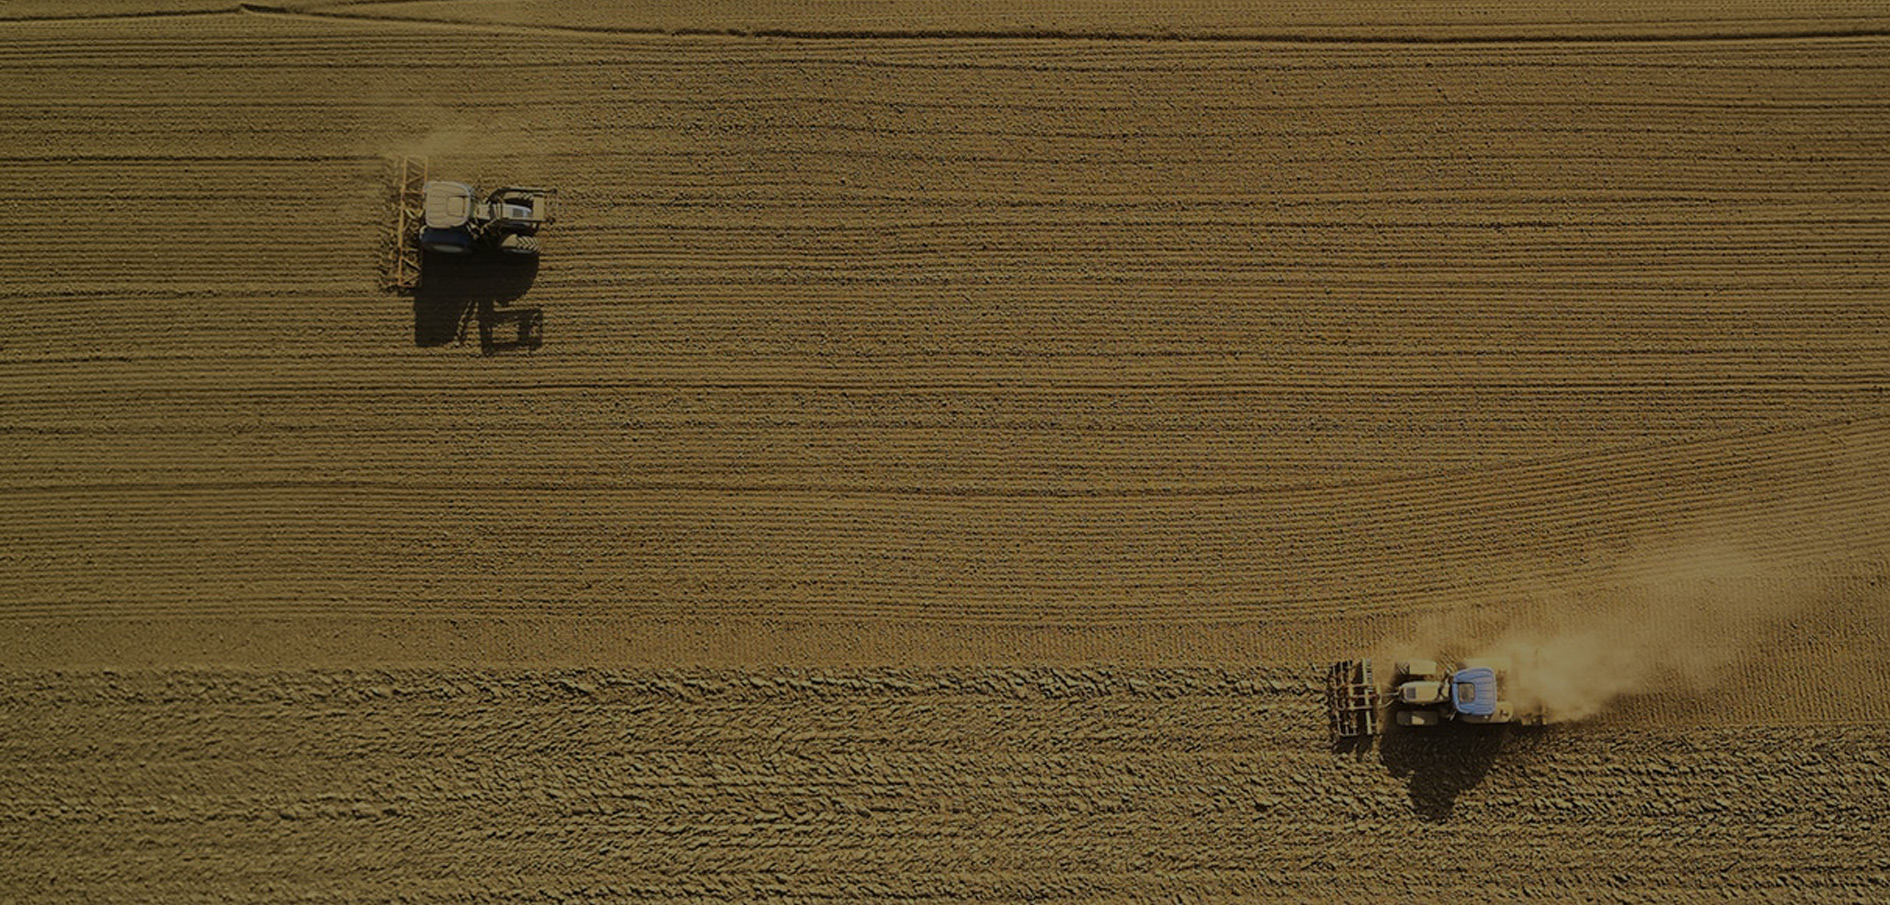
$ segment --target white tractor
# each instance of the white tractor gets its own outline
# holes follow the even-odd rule
[[[445,181],[427,181],[423,193],[424,220],[419,237],[420,246],[431,253],[464,254],[479,250],[491,250],[509,254],[535,255],[539,253],[539,231],[554,221],[551,199],[554,190],[511,186],[497,189],[481,202],[474,187],[462,183]]]

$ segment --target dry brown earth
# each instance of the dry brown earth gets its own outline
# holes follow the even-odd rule
[[[1380,900],[1387,889],[1421,900],[1576,901],[1870,901],[1890,884],[1881,831],[1890,798],[1883,726],[1753,727],[1686,732],[1613,726],[1393,741],[1355,760],[1326,750],[1320,705],[1305,674],[1283,669],[966,669],[917,671],[535,671],[197,672],[14,675],[0,690],[11,721],[0,782],[11,809],[0,829],[0,885],[29,900],[194,902],[246,898],[322,901],[884,900]]]
[[[953,898],[1362,897],[1867,901],[1890,895],[1884,745],[1890,593],[1890,19],[1864,4],[1547,5],[1502,21],[1480,5],[1189,6],[1158,22],[1145,5],[918,4],[894,20],[844,4],[681,5],[358,3],[215,11],[210,3],[0,5],[0,172],[16,191],[0,208],[30,252],[0,256],[0,432],[0,900]],[[1395,743],[1357,759],[1328,751],[1311,689],[1319,661],[1406,638],[1493,639],[1514,632],[1619,634],[1637,656],[1677,659],[1592,723],[1532,735]],[[440,175],[558,185],[564,214],[521,301],[546,310],[546,346],[517,356],[430,342],[464,284],[409,300],[376,291],[388,154],[427,154]]]

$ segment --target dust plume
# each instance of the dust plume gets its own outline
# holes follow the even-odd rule
[[[1756,653],[1773,623],[1810,603],[1802,589],[1749,555],[1722,545],[1638,556],[1583,588],[1538,595],[1528,609],[1538,613],[1467,631],[1446,632],[1440,625],[1420,633],[1434,640],[1428,649],[1411,650],[1408,642],[1395,652],[1403,657],[1507,658],[1512,668],[1507,696],[1522,714],[1539,712],[1550,721],[1573,721],[1593,716],[1622,696],[1657,691],[1707,691],[1726,680],[1741,660]],[[1454,638],[1454,643],[1435,643],[1439,638]]]
[[[443,123],[425,132],[407,137],[377,150],[384,154],[422,156],[446,156],[476,152],[481,146],[480,137],[472,127],[465,123]]]

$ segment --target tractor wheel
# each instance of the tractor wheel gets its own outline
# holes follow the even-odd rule
[[[1511,663],[1508,658],[1473,658],[1465,660],[1460,668],[1464,669],[1485,667],[1490,668],[1499,673],[1507,674],[1510,670]]]
[[[513,234],[502,239],[500,245],[501,250],[507,253],[534,256],[538,255],[540,251],[540,245],[538,237],[534,236]]]
[[[1443,719],[1441,711],[1429,708],[1402,710],[1397,713],[1396,720],[1400,726],[1415,727],[1422,727],[1435,726],[1442,723]]]

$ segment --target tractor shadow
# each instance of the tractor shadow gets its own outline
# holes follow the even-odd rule
[[[1536,727],[1452,725],[1428,729],[1413,729],[1390,724],[1378,742],[1378,759],[1392,777],[1405,780],[1414,815],[1427,822],[1440,823],[1450,820],[1459,796],[1481,784],[1500,755],[1523,756],[1534,747],[1544,730]]]
[[[413,293],[415,345],[423,348],[462,344],[475,329],[484,354],[539,347],[542,341],[542,309],[512,306],[530,290],[538,274],[539,260],[536,256],[477,255],[457,256],[426,253],[423,260],[421,285]]]

